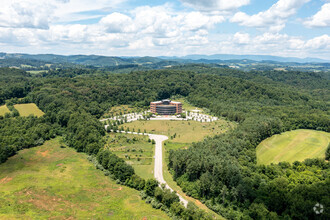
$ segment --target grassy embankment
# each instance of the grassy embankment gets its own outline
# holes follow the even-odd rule
[[[30,103],[26,104],[18,104],[14,105],[14,108],[18,110],[19,114],[24,117],[25,116],[33,115],[39,117],[44,115],[44,112],[43,112],[36,106],[37,105],[33,103]]]
[[[1,107],[0,105],[0,116],[3,116],[7,113],[11,113],[11,112],[6,105],[2,105]]]
[[[116,184],[115,182],[98,170],[86,159],[86,154],[78,153],[73,149],[69,148],[62,148],[58,138],[47,142],[41,146],[20,151],[6,162],[0,165],[0,219],[46,219],[50,218],[61,219],[105,219],[109,218],[118,219],[170,219],[162,211],[154,209],[139,198],[139,192],[130,188]]]
[[[298,161],[302,161],[308,158],[325,158],[325,152],[330,140],[330,134],[326,132],[311,130],[300,129],[300,130],[289,131],[281,134],[275,135],[261,142],[257,148],[257,164],[263,164],[278,163],[282,161],[291,162]]]

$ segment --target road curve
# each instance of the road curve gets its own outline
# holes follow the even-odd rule
[[[171,190],[171,191],[175,191],[171,188],[170,188],[164,179],[163,174],[163,164],[162,147],[163,141],[167,140],[168,138],[167,136],[163,135],[150,134],[144,133],[130,132],[120,131],[118,130],[117,132],[132,134],[143,135],[148,135],[151,140],[155,140],[155,147],[154,166],[154,175],[155,179],[160,183],[158,184],[165,184],[165,187]],[[177,193],[182,204],[186,207],[187,207],[188,201],[183,198],[182,196]],[[105,129],[107,129],[107,126],[109,125],[105,125]]]
[[[161,184],[165,184],[165,187],[173,191],[173,189],[169,187],[163,177],[163,163],[162,158],[163,160],[162,151],[162,145],[163,141],[167,140],[169,138],[166,136],[162,135],[148,134],[149,138],[153,140],[155,140],[155,147],[154,166],[154,176],[157,181]],[[177,193],[181,202],[182,202],[185,207],[187,207],[188,201],[183,198],[182,196]]]

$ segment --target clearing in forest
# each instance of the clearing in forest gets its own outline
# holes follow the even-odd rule
[[[324,158],[326,149],[328,146],[330,138],[330,134],[326,132],[311,130],[300,129],[298,130],[290,131],[275,135],[261,142],[257,148],[257,164],[263,164],[278,163],[283,161],[290,162],[298,161],[302,161],[308,158]]]
[[[96,169],[92,163],[87,160],[87,155],[82,153],[77,153],[75,150],[68,147],[62,147],[58,138],[46,142],[43,146],[22,150],[16,155],[10,158],[4,163],[0,165],[0,219],[109,219],[170,219],[167,215],[160,210],[153,209],[150,204],[146,204],[139,196],[139,192],[133,189],[117,184],[108,177],[104,175],[102,171]]]
[[[26,104],[18,104],[14,105],[14,108],[18,110],[19,114],[24,117],[25,116],[33,115],[39,117],[44,115],[44,112],[43,112],[36,106],[37,105],[33,103],[30,103]]]
[[[6,105],[2,105],[4,106],[0,106],[0,116],[3,116],[7,113],[11,113],[11,112]]]
[[[136,121],[128,123],[122,125],[126,131],[127,127],[131,131],[136,131],[136,133],[139,129],[143,133],[145,128],[147,134],[149,133],[165,135],[169,137],[169,141],[173,142],[186,143],[190,143],[194,142],[201,141],[207,136],[212,136],[226,132],[227,130],[235,127],[234,123],[221,119],[214,122],[205,122],[203,123],[195,121],[159,121],[155,120],[149,121]]]

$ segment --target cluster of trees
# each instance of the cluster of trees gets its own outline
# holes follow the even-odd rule
[[[31,87],[29,78],[30,74],[29,74],[24,71],[16,69],[6,68],[0,68],[0,105],[4,104],[6,99],[7,100],[13,98],[20,98],[24,97],[31,91]]]
[[[207,139],[186,150],[171,152],[169,166],[176,180],[189,195],[200,199],[213,209],[231,220],[239,217],[256,218],[275,218],[275,216],[297,218],[316,218],[310,208],[316,201],[328,207],[329,201],[323,196],[329,193],[329,166],[323,161],[311,160],[291,165],[285,163],[269,166],[257,166],[255,148],[260,141],[270,136],[290,129],[307,128],[328,131],[330,126],[328,98],[328,86],[329,80],[322,75],[294,72],[289,74],[278,72],[241,72],[236,70],[194,66],[193,68],[183,67],[175,69],[132,72],[128,74],[114,74],[95,69],[60,69],[48,72],[42,76],[32,76],[20,70],[0,68],[0,105],[10,98],[22,98],[20,102],[33,102],[46,113],[42,118],[0,118],[0,151],[5,159],[22,146],[29,147],[55,136],[61,133],[69,145],[81,152],[85,152],[91,155],[100,155],[103,151],[105,130],[98,119],[113,106],[127,104],[143,108],[152,101],[179,95],[186,97],[189,102],[200,107],[205,107],[215,114],[240,123],[237,129],[227,134]],[[114,156],[110,156],[115,163],[106,169],[113,169],[115,178],[136,189],[146,189],[142,179],[136,176],[131,168]],[[158,195],[155,201],[163,203],[163,196]],[[24,127],[24,123],[31,123],[31,126]],[[172,207],[179,214],[181,209]],[[305,205],[299,208],[296,204]],[[329,215],[327,210],[323,216]]]
[[[43,118],[39,118],[32,116],[27,117],[5,118],[0,119],[0,163],[6,162],[7,158],[15,154],[19,150],[32,147],[43,144],[45,140],[48,140],[55,137],[61,133],[61,129],[58,127],[48,122]]]

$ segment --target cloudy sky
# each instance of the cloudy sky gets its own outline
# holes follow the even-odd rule
[[[190,54],[260,54],[301,57],[314,57],[330,59],[330,0],[151,0],[49,0],[1,0],[0,15],[0,52],[74,54],[91,54],[121,56],[180,56]]]

